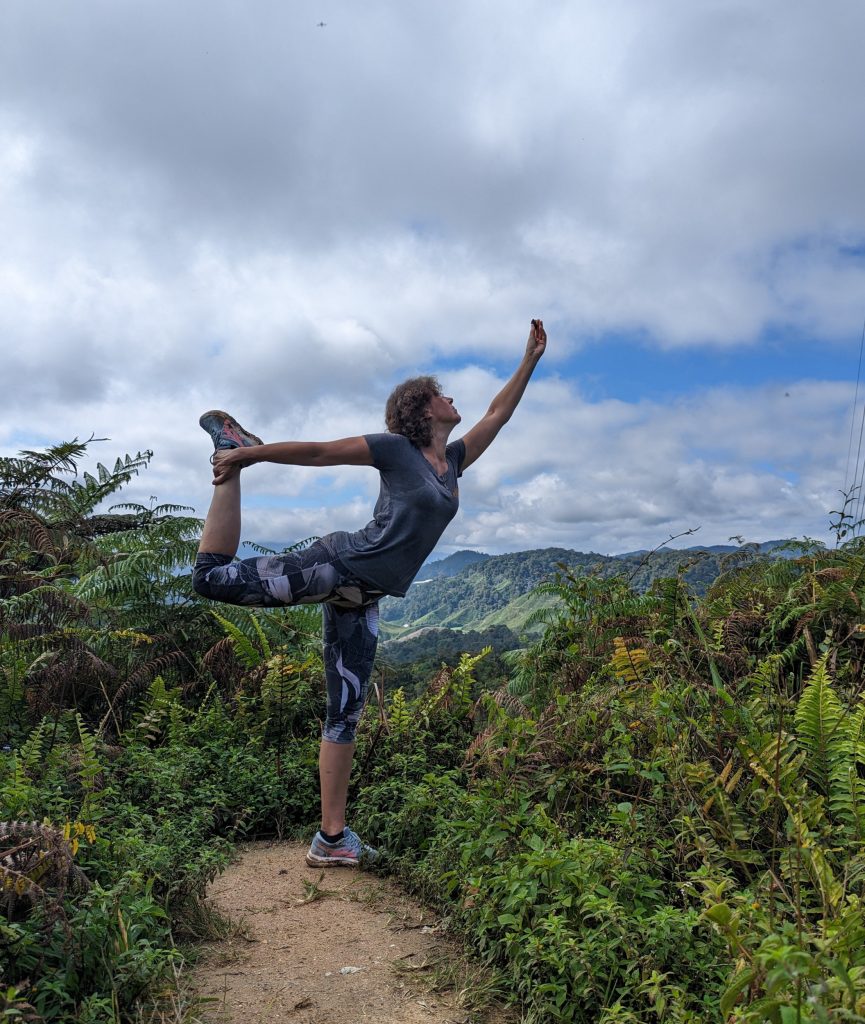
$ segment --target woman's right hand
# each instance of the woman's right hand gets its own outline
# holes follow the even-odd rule
[[[534,362],[538,361],[544,353],[546,347],[547,337],[543,325],[543,321],[539,319],[532,319],[526,350],[526,357]]]

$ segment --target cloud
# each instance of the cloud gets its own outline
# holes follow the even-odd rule
[[[847,417],[853,395],[847,385],[802,382],[787,396],[776,388],[713,389],[667,406],[654,403],[588,402],[561,381],[532,385],[514,418],[480,462],[467,471],[461,490],[465,514],[450,530],[449,546],[523,548],[534,531],[532,546],[558,544],[609,553],[660,542],[680,530],[701,526],[700,543],[720,543],[738,532],[753,539],[792,535],[828,536],[828,513],[842,485],[850,426]]]
[[[468,276],[475,316],[513,289],[559,311],[563,324],[589,331],[640,327],[664,344],[739,343],[757,338],[767,323],[801,321],[834,335],[851,327],[845,315],[861,290],[861,266],[847,270],[846,242],[862,239],[858,175],[865,147],[855,44],[865,23],[861,6],[843,2],[827,12],[738,4],[708,9],[681,2],[663,4],[661,14],[634,3],[612,3],[602,11],[580,11],[567,4],[443,5],[402,14],[390,4],[336,5],[324,31],[300,9],[262,2],[254,12],[190,3],[180,8],[156,2],[132,12],[91,0],[86,15],[39,1],[12,9],[3,54],[7,133],[16,128],[28,153],[9,201],[40,209],[61,218],[44,240],[59,257],[84,242],[100,274],[110,280],[118,249],[131,250],[167,289],[205,244],[226,255],[240,279],[258,271],[262,251],[312,262],[334,285],[360,271],[375,317],[364,322],[381,331],[393,262],[407,261],[421,283],[452,294]],[[197,269],[204,289],[218,287],[222,269],[219,260]],[[776,255],[797,246],[795,274]],[[827,295],[820,274],[836,282]]]
[[[513,418],[483,457],[466,471],[461,482],[461,511],[442,538],[441,552],[470,547],[492,552],[555,545],[609,553],[659,544],[675,533],[699,527],[697,543],[723,543],[735,533],[752,540],[804,535],[828,537],[828,509],[836,507],[844,476],[850,426],[846,416],[852,396],[847,385],[804,381],[787,397],[773,388],[712,389],[669,405],[586,400],[572,383],[553,379],[533,381]],[[336,530],[357,530],[369,520],[378,490],[378,474],[365,467],[312,468],[260,465],[244,473],[244,539],[262,541],[291,541]],[[192,505],[203,515],[211,496],[208,437],[191,426],[185,412],[166,400],[149,419],[147,405],[135,404],[112,442],[93,446],[94,455],[109,463],[118,454],[149,446],[157,451],[150,468],[127,488],[128,498],[146,503],[156,494],[160,500]],[[380,407],[371,401],[356,409],[335,408],[322,401],[300,434],[321,439],[379,430]],[[465,417],[456,434],[467,428],[501,382],[487,371],[469,368],[450,379]]]
[[[824,8],[738,2],[707,6],[672,0],[650,7],[632,0],[604,4],[445,2],[420,8],[333,0],[325,17],[306,7],[261,0],[251,7],[157,1],[129,9],[101,0],[74,7],[36,0],[6,7],[0,50],[0,156],[0,323],[7,385],[0,425],[3,446],[95,434],[128,451],[152,446],[157,454],[140,490],[203,507],[207,500],[206,442],[194,422],[206,407],[228,407],[267,437],[333,437],[381,428],[381,408],[392,384],[417,372],[437,371],[471,423],[518,359],[528,318],[543,314],[551,335],[550,351],[513,424],[464,481],[465,515],[452,526],[445,543],[508,548],[539,540],[610,550],[647,543],[698,518],[706,532],[815,532],[838,483],[849,387],[800,378],[795,365],[782,366],[786,390],[724,388],[722,358],[717,381],[698,392],[685,376],[670,380],[671,404],[588,400],[576,379],[559,379],[575,350],[626,335],[657,349],[701,348],[720,353],[775,337],[806,339],[830,359],[859,332],[865,268],[860,168],[865,158],[865,113],[858,45],[865,27],[865,8],[850,0]],[[347,528],[374,497],[375,485],[361,475],[271,471],[249,480],[254,530],[307,528],[316,515]],[[280,510],[303,494],[303,515]]]

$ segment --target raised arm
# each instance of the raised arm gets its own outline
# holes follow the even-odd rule
[[[510,419],[523,394],[536,365],[545,351],[546,341],[546,334],[541,320],[533,320],[530,331],[524,356],[518,368],[503,389],[496,395],[484,417],[464,435],[463,439],[466,447],[464,469],[480,457],[494,439],[503,425]]]
[[[214,486],[223,483],[237,472],[239,464],[266,462],[291,465],[324,467],[342,465],[372,465],[372,457],[366,439],[360,436],[325,442],[280,442],[219,451],[214,460]]]

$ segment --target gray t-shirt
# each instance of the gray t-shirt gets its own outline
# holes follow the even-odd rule
[[[340,532],[329,535],[328,539],[340,560],[362,580],[390,595],[403,596],[425,560],[458,510],[459,494],[457,481],[465,458],[465,445],[462,439],[453,442],[446,447],[447,471],[440,477],[431,464],[407,438],[397,433],[365,434],[375,467],[381,474],[380,492],[374,511],[374,518],[363,529],[353,533]]]

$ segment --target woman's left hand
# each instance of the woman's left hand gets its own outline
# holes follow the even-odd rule
[[[543,325],[543,321],[539,319],[532,319],[526,350],[526,356],[534,361],[539,360],[543,354],[545,350],[547,338]]]
[[[216,486],[226,482],[240,472],[242,457],[238,453],[243,449],[224,449],[216,452],[213,461],[213,485]]]

